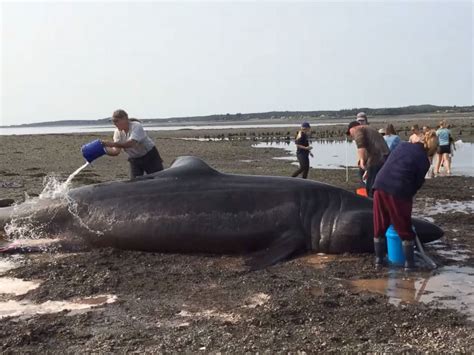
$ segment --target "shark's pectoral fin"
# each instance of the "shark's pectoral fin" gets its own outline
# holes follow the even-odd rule
[[[369,210],[355,210],[341,213],[338,218],[336,228],[330,233],[326,233],[323,237],[320,243],[320,251],[322,252],[334,254],[341,254],[347,252],[356,253],[373,252],[373,213]]]
[[[300,251],[304,250],[305,245],[305,236],[302,230],[288,230],[283,233],[266,248],[252,254],[246,259],[245,264],[252,270],[261,269],[288,258],[292,255]]]

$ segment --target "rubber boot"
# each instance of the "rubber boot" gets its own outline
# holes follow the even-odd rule
[[[414,259],[414,248],[415,242],[413,241],[403,241],[402,244],[405,260],[404,270],[407,271],[413,271],[417,268],[416,267]]]
[[[386,242],[385,238],[379,237],[381,238],[374,238],[374,243],[375,257],[375,265],[376,269],[378,269],[382,267],[384,262],[384,258],[386,254]]]

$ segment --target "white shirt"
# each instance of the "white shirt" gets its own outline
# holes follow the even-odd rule
[[[124,148],[124,151],[128,154],[130,158],[138,158],[143,156],[147,153],[154,147],[154,143],[148,136],[139,122],[129,121],[129,128],[128,133],[115,129],[113,139],[114,142],[124,143],[130,140],[137,141],[134,147],[128,148]]]

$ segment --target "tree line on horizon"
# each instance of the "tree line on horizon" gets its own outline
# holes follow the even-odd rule
[[[371,116],[390,116],[431,113],[457,113],[474,112],[474,105],[467,106],[410,105],[412,106],[385,108],[356,108],[336,110],[296,111],[274,111],[258,113],[251,113],[219,114],[204,116],[174,117],[168,118],[139,118],[142,123],[174,123],[191,122],[208,121],[212,122],[239,121],[245,121],[259,119],[335,119],[349,117],[355,117],[357,113],[362,111]],[[93,125],[106,124],[110,121],[110,117],[94,120],[65,120],[17,125],[18,126],[41,126],[54,124],[57,125]]]

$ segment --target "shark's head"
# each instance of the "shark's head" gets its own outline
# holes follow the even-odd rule
[[[48,235],[55,234],[67,228],[68,223],[71,219],[71,215],[68,210],[68,203],[64,200],[56,199],[33,198],[21,204],[3,208],[0,208],[0,230],[10,238],[24,237],[37,238],[43,233]]]

